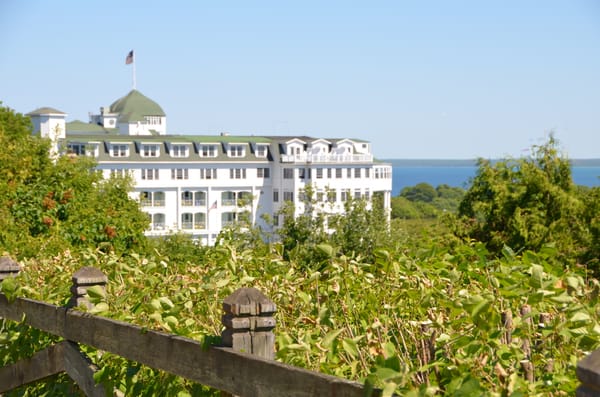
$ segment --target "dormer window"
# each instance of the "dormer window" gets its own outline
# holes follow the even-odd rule
[[[267,145],[257,145],[256,148],[256,156],[259,157],[266,157],[267,155]]]
[[[170,151],[171,157],[176,157],[181,158],[188,157],[189,149],[188,150],[188,145],[182,144],[173,144]]]
[[[113,157],[128,157],[129,155],[129,145],[125,144],[111,144],[110,149],[110,156]]]
[[[145,124],[150,125],[158,125],[162,124],[162,120],[160,116],[144,116],[144,120]]]
[[[142,157],[158,157],[160,154],[160,150],[159,145],[153,144],[143,144],[141,149],[141,153]]]
[[[228,151],[228,156],[231,157],[244,157],[245,155],[245,146],[243,145],[230,145]]]
[[[211,144],[201,144],[199,148],[199,153],[200,157],[217,157],[218,149],[217,145]]]

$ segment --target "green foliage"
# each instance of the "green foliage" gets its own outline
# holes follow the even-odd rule
[[[258,257],[252,250],[240,251],[226,243],[207,250],[197,262],[176,263],[159,254],[118,256],[112,253],[84,250],[80,254],[66,253],[50,259],[30,259],[23,263],[26,270],[16,279],[19,295],[63,305],[69,297],[70,276],[79,268],[88,265],[98,266],[109,278],[106,296],[96,290],[89,293],[91,299],[108,307],[101,315],[211,343],[218,343],[221,326],[221,301],[239,287],[254,286],[269,295],[278,306],[276,335],[278,360],[291,364],[359,381],[402,395],[572,395],[577,384],[573,366],[585,353],[600,346],[599,283],[576,268],[557,271],[557,250],[546,247],[537,253],[526,251],[520,256],[506,248],[501,258],[489,260],[484,244],[458,244],[452,250],[438,245],[403,251],[376,250],[373,261],[366,262],[357,257],[337,255],[335,247],[322,243],[314,247],[326,258],[317,272],[299,263],[285,260],[276,245]],[[87,347],[87,355],[101,368],[95,379],[128,395],[217,395],[212,391],[187,381]],[[0,333],[0,365],[13,362],[55,342],[55,338],[17,323],[4,321]],[[28,388],[30,395],[53,387],[56,395],[68,395],[73,386],[67,378],[55,378]],[[535,382],[527,382],[521,370],[521,360],[530,359],[535,369]],[[503,317],[509,310],[513,315],[511,338],[507,340]],[[530,307],[531,315],[525,318],[519,315],[524,305]],[[522,347],[524,340],[530,341],[531,353],[528,357]],[[550,362],[553,366],[552,371],[544,370]]]
[[[407,198],[409,201],[413,201],[432,202],[435,197],[437,197],[437,193],[435,188],[429,184],[424,182],[416,185],[412,187],[404,187],[400,193],[400,196]]]
[[[405,187],[398,196],[391,198],[391,215],[392,219],[432,219],[441,217],[444,213],[448,212],[453,213],[457,212],[460,202],[465,193],[464,189],[456,187],[451,187],[445,184],[440,185],[435,189],[430,185],[426,183],[420,183],[412,187]]]
[[[585,200],[595,202],[593,198],[582,198],[572,181],[569,159],[559,154],[557,141],[551,136],[547,142],[540,146],[533,146],[531,158],[510,159],[493,164],[489,161],[480,159],[477,173],[459,208],[459,221],[455,223],[455,232],[460,236],[484,242],[492,253],[499,254],[506,244],[517,251],[526,250],[540,250],[545,244],[554,243],[565,260],[583,260],[590,257],[589,226],[591,219],[596,215],[586,211]]]
[[[4,148],[0,157],[0,248],[18,257],[26,257],[43,254],[55,254],[69,247],[101,247],[121,252],[142,246],[145,240],[143,235],[148,223],[147,216],[139,209],[139,205],[127,195],[131,190],[131,181],[121,178],[103,180],[100,173],[93,171],[95,165],[89,158],[65,156],[51,162],[49,156],[49,142],[31,134],[31,127],[27,118],[0,106],[0,144]]]

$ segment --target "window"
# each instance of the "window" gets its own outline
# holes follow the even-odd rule
[[[157,157],[161,154],[160,153],[159,145],[155,145],[146,144],[142,145],[141,154],[142,157]]]
[[[157,213],[152,215],[152,229],[155,230],[164,230],[165,228],[165,215],[161,213]]]
[[[325,196],[323,191],[317,191],[317,195],[316,198],[317,202],[321,202],[325,201],[324,198]]]
[[[300,189],[298,193],[298,198],[299,202],[306,203],[307,199],[307,197],[305,191],[302,189]]]
[[[225,226],[233,224],[236,220],[236,213],[232,212],[225,212],[221,214],[221,220],[222,226]]]
[[[352,176],[352,170],[353,169],[349,168],[347,170],[346,176],[347,178],[351,178]]]
[[[267,146],[265,145],[257,145],[256,148],[256,156],[259,157],[266,157],[267,155]]]
[[[260,178],[269,178],[270,176],[270,169],[268,168],[257,168],[257,177]]]
[[[230,145],[229,148],[228,153],[229,157],[243,157],[245,154],[245,150],[244,145]]]
[[[366,201],[370,200],[370,192],[368,188],[364,190],[366,191],[365,192],[364,196],[365,200],[368,200]]]
[[[275,189],[274,191],[273,189],[273,202],[279,202],[279,191]]]
[[[294,193],[290,191],[284,191],[283,201],[288,201],[293,202],[294,200]]]
[[[155,168],[156,169],[141,169],[141,179],[144,180],[158,180],[159,178],[159,169]]]
[[[185,180],[189,179],[189,173],[187,168],[184,169],[180,168],[178,169],[171,169],[171,179],[176,180],[181,180],[185,179]]]
[[[144,122],[145,124],[154,125],[160,125],[162,120],[160,116],[144,116]]]
[[[80,156],[82,156],[86,154],[85,145],[84,143],[68,143],[67,146],[67,152],[73,154]]]
[[[170,151],[171,157],[177,158],[181,158],[188,157],[188,145],[182,144],[175,144],[171,146],[171,150]]]
[[[181,193],[181,205],[184,206],[192,206],[193,204],[193,192],[187,191],[185,191]]]
[[[337,193],[335,189],[332,189],[327,192],[327,198],[330,203],[335,203],[337,199]]]
[[[198,191],[194,193],[194,205],[197,206],[205,206],[206,204],[206,192],[200,191]]]
[[[317,168],[316,171],[316,178],[318,179],[322,179],[323,177],[323,169],[321,168]]]
[[[199,149],[199,153],[200,157],[216,157],[217,155],[217,145],[208,145],[204,144],[206,145],[201,145]]]
[[[361,178],[361,168],[355,168],[354,171],[354,177],[357,178]]]
[[[335,174],[337,179],[341,179],[342,177],[342,168],[336,168],[336,174]]]
[[[354,199],[359,200],[361,197],[361,190],[359,189],[355,189],[354,192]]]
[[[217,169],[213,168],[208,168],[204,169],[200,169],[200,179],[217,179]]]
[[[205,229],[206,227],[206,214],[204,213],[195,213],[194,216],[194,229]]]
[[[165,193],[160,191],[155,192],[151,191],[142,191],[140,194],[140,201],[142,206],[164,207],[165,203]]]
[[[293,179],[294,175],[294,169],[292,168],[284,168],[284,179]]]
[[[236,194],[236,202],[239,207],[247,206],[248,205],[252,204],[252,200],[253,198],[251,193],[247,191],[241,191]]]
[[[279,226],[279,214],[273,214],[272,218],[273,220],[273,226]]]
[[[330,179],[332,178],[332,170],[333,169],[329,168],[327,170],[327,178]]]
[[[365,178],[370,178],[370,168],[365,168]]]
[[[192,229],[193,227],[193,214],[191,213],[182,213],[181,216],[181,225],[182,229]]]
[[[237,168],[233,169],[230,169],[230,179],[246,179],[246,169],[244,168]]]
[[[299,178],[301,179],[305,179],[306,174],[305,173],[305,169],[303,168],[299,168],[298,170]]]
[[[235,192],[230,191],[226,191],[221,193],[221,204],[226,206],[229,205],[235,205],[236,197]]]
[[[350,198],[350,190],[348,189],[342,189],[341,192],[341,201],[344,202],[348,201]]]
[[[129,153],[129,145],[125,144],[112,144],[110,150],[110,156],[113,157],[128,157]]]
[[[118,177],[123,178],[129,175],[129,171],[125,169],[111,169],[110,172],[110,176],[113,177]]]

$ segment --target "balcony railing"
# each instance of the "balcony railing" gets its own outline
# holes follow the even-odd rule
[[[192,229],[193,227],[193,222],[182,222],[182,229]]]
[[[182,199],[182,206],[192,206],[193,204],[193,200],[191,199]]]
[[[227,206],[231,206],[236,204],[236,199],[222,199],[221,202],[222,205]]]
[[[300,154],[294,155],[281,155],[281,163],[367,163],[373,161],[373,156],[369,154],[330,154],[322,155]]]
[[[205,206],[206,204],[206,200],[204,199],[197,199],[199,200],[195,200],[195,206]]]
[[[194,225],[194,229],[205,229],[206,227],[206,222],[195,222]]]

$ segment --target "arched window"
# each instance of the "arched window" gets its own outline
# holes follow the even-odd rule
[[[182,229],[193,229],[193,214],[189,213],[182,213],[181,218],[181,225]]]
[[[230,191],[226,191],[221,193],[221,204],[223,205],[227,205],[232,206],[230,205],[235,205],[236,196],[235,192]]]
[[[161,213],[157,213],[152,215],[152,229],[155,230],[164,230],[165,228],[165,215]]]
[[[192,206],[193,204],[193,192],[187,191],[183,191],[181,194],[181,205],[184,206]]]
[[[205,206],[206,204],[206,192],[202,191],[198,191],[194,193],[194,205],[197,206]]]
[[[206,227],[206,214],[204,213],[195,213],[194,216],[194,229],[205,229]]]

